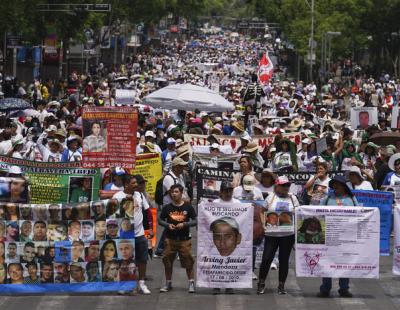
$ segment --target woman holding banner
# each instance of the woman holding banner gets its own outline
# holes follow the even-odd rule
[[[289,266],[289,257],[294,244],[295,238],[293,219],[293,213],[295,208],[299,206],[299,203],[295,195],[289,194],[289,189],[291,184],[287,177],[281,175],[275,182],[274,193],[267,197],[265,207],[267,216],[268,218],[268,213],[276,213],[278,220],[274,225],[269,225],[272,223],[265,223],[266,219],[264,219],[265,227],[265,241],[259,275],[257,294],[265,294],[265,281],[276,252],[279,247],[279,261],[280,265],[279,270],[279,277],[278,294],[286,294],[285,287],[285,283],[287,278]],[[285,221],[284,225],[278,221],[282,214],[285,216]],[[291,220],[291,225],[288,225],[288,215]]]
[[[346,183],[346,180],[343,176],[337,175],[329,182],[329,187],[333,190],[325,199],[321,201],[321,205],[328,206],[357,206],[358,203],[352,192]],[[320,287],[320,291],[316,296],[325,298],[330,296],[330,291],[332,287],[332,278],[322,278],[322,284]],[[344,297],[351,298],[352,296],[349,290],[349,278],[339,278],[339,296]]]

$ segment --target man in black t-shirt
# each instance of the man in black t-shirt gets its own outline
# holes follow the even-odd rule
[[[165,228],[166,228],[166,234],[165,247],[163,255],[163,261],[165,269],[166,285],[160,289],[160,292],[167,292],[172,289],[172,277],[173,263],[177,253],[179,253],[182,267],[186,268],[186,272],[189,280],[189,293],[195,293],[194,280],[194,270],[193,272],[194,259],[191,253],[191,242],[190,227],[197,225],[196,213],[192,205],[186,203],[183,199],[184,188],[179,184],[175,184],[171,186],[169,195],[170,195],[172,202],[164,206],[159,217],[159,224]]]

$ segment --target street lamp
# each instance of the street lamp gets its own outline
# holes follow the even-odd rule
[[[311,11],[311,31],[309,45],[310,50],[309,61],[309,73],[310,83],[313,79],[313,63],[314,43],[314,14],[315,4],[314,0],[311,0],[311,5],[308,0],[305,0],[306,3],[309,7]]]
[[[331,43],[332,37],[339,36],[341,35],[341,32],[337,32],[330,31],[323,33],[322,40],[322,44],[321,49],[322,47],[321,56],[321,67],[322,75],[324,79],[326,78],[327,70],[330,66],[331,54]],[[328,44],[328,49],[327,47]]]

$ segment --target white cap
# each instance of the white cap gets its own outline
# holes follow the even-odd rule
[[[54,125],[50,125],[46,130],[46,132],[57,131],[57,127]]]
[[[210,148],[217,149],[219,150],[220,145],[218,143],[214,143],[212,144],[211,144]]]
[[[255,188],[254,187],[256,181],[253,175],[247,175],[243,177],[243,189],[246,191],[251,191]]]
[[[149,130],[145,132],[145,137],[151,137],[156,138],[156,136],[154,132],[150,130]]]
[[[312,140],[308,138],[306,138],[302,140],[303,145],[304,144],[308,144],[308,145],[312,143]]]
[[[250,135],[246,132],[244,132],[240,137],[240,139],[246,140],[250,142],[252,139]]]
[[[170,144],[175,144],[176,142],[177,141],[173,138],[171,137],[167,139],[167,143]]]

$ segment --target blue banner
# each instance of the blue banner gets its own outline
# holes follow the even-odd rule
[[[2,294],[14,294],[51,293],[70,292],[80,293],[114,291],[131,291],[136,287],[137,281],[127,281],[125,282],[109,282],[87,283],[59,284],[9,284],[1,285],[0,290]]]
[[[390,237],[392,221],[392,213],[393,193],[388,192],[376,191],[354,190],[353,192],[359,204],[365,207],[374,207],[379,208],[380,212],[380,254],[383,256],[390,256]]]

